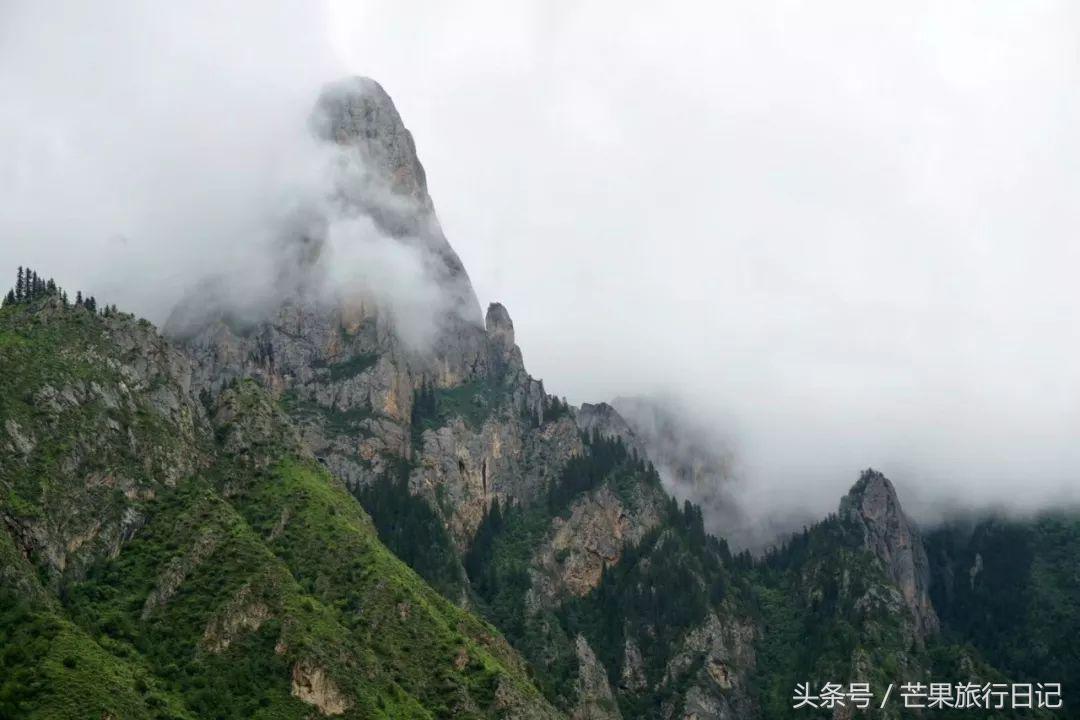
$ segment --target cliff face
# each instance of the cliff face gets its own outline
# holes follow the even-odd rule
[[[919,531],[902,510],[892,483],[880,473],[870,470],[865,472],[840,504],[840,517],[861,532],[864,546],[883,564],[887,576],[900,591],[914,624],[915,631],[921,642],[938,629],[938,619],[930,599],[930,569],[926,551]]]
[[[435,280],[452,295],[454,311],[466,322],[479,326],[481,317],[479,304],[464,267],[442,232],[427,186],[426,175],[417,155],[414,141],[390,97],[378,83],[368,78],[354,77],[325,86],[312,113],[311,126],[316,136],[341,148],[351,171],[342,174],[335,188],[337,198],[348,210],[370,217],[383,232],[405,243],[417,245],[430,252],[436,271]]]
[[[541,384],[526,374],[506,308],[493,303],[483,322],[467,273],[440,229],[413,140],[388,95],[375,81],[356,77],[325,88],[312,115],[312,131],[339,154],[328,210],[337,217],[366,217],[390,239],[420,253],[427,271],[426,280],[442,300],[430,310],[435,317],[433,336],[420,348],[402,336],[393,310],[380,297],[341,293],[319,270],[320,232],[304,232],[288,240],[304,252],[283,252],[283,258],[300,258],[289,274],[301,273],[304,282],[287,284],[261,320],[241,322],[194,299],[177,310],[167,328],[194,359],[193,387],[212,394],[230,379],[252,377],[282,400],[314,455],[353,487],[367,486],[409,465],[412,491],[427,498],[445,521],[457,545],[463,550],[494,498],[531,501],[581,443],[571,421],[543,422],[545,395]],[[414,400],[424,392],[432,401],[417,409]],[[308,225],[318,229],[335,220],[331,217]]]

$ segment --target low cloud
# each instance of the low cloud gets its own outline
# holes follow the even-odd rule
[[[13,91],[1,99],[0,140],[13,161],[0,174],[2,263],[38,266],[71,287],[82,287],[104,301],[135,310],[179,333],[192,328],[207,313],[220,313],[239,323],[261,320],[290,292],[301,291],[323,303],[361,295],[395,318],[405,341],[418,350],[428,346],[449,303],[424,243],[390,238],[356,208],[348,192],[359,188],[373,201],[389,206],[399,201],[381,187],[356,150],[319,137],[314,106],[322,88],[346,72],[327,47],[322,11],[305,3],[231,5],[227,10],[209,4],[163,8],[115,3],[97,7],[25,4],[5,6],[0,76]]]

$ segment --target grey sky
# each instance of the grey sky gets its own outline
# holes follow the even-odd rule
[[[462,257],[482,301],[501,300],[510,309],[529,370],[575,403],[661,390],[685,396],[735,451],[751,505],[830,509],[863,466],[882,468],[924,517],[933,502],[952,496],[1027,507],[1074,495],[1080,482],[1080,324],[1078,179],[1080,9],[1068,2],[756,3],[305,3],[80,5],[0,3],[0,269],[27,262],[160,322],[185,286],[208,271],[241,266],[290,183],[295,137],[322,82],[347,73],[370,74],[386,87],[414,135],[446,235]]]

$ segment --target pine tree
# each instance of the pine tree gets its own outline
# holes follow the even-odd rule
[[[14,294],[16,302],[22,302],[25,298],[25,283],[24,270],[22,266],[18,266],[17,280]]]
[[[66,290],[61,292],[61,301],[64,308],[67,309],[69,306],[69,298]]]
[[[4,306],[8,306],[12,305],[16,303],[15,294],[13,290],[9,290],[5,298]]]
[[[81,290],[77,291],[75,306],[78,307],[83,307],[84,303],[82,295]]]
[[[57,291],[57,286],[54,280],[51,277],[47,282],[46,286],[46,290],[47,294],[51,295],[55,295]]]
[[[91,296],[86,299],[85,304],[86,308],[91,312],[96,312],[96,302],[95,297]]]

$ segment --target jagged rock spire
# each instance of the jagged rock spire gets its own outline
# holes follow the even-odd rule
[[[412,134],[405,126],[391,98],[377,81],[364,77],[352,77],[329,84],[323,88],[311,117],[311,127],[317,137],[352,152],[356,163],[344,168],[337,190],[343,203],[368,216],[386,234],[429,251],[434,260],[432,269],[441,285],[452,295],[454,308],[462,319],[481,325],[480,306],[462,262],[443,234],[427,186],[426,173],[418,158]]]
[[[507,310],[501,303],[495,302],[489,305],[485,318],[485,327],[491,353],[493,367],[499,367],[504,371],[511,368],[523,371],[524,366],[521,352],[516,343],[513,323]]]
[[[330,149],[329,186],[318,188],[321,202],[304,202],[281,223],[277,246],[265,248],[272,255],[274,271],[269,279],[259,275],[238,291],[226,276],[210,277],[178,303],[164,329],[172,337],[193,337],[222,317],[241,317],[249,324],[273,315],[277,307],[299,295],[318,297],[323,287],[326,267],[319,267],[327,236],[334,222],[368,217],[379,232],[406,246],[420,250],[425,279],[438,286],[438,300],[431,305],[436,324],[451,345],[461,335],[483,338],[483,320],[478,300],[462,262],[443,234],[428,191],[425,171],[418,158],[414,141],[389,95],[376,81],[362,77],[352,77],[326,85],[318,96],[310,116],[310,131]]]
[[[430,211],[433,205],[427,190],[426,174],[417,156],[413,137],[405,126],[391,98],[376,81],[365,77],[352,77],[326,85],[321,92],[312,115],[311,124],[313,132],[322,140],[353,148],[362,154],[366,170],[372,174],[371,180],[382,183],[398,199],[409,198],[421,209]],[[396,226],[391,222],[384,228],[393,235],[403,234],[413,228]],[[416,217],[397,218],[406,226],[416,221]],[[396,218],[377,218],[391,221]]]
[[[494,302],[489,305],[485,321],[488,336],[493,340],[507,347],[515,346],[515,336],[513,323],[507,310],[501,303]]]
[[[938,619],[929,597],[929,563],[921,535],[914,524],[903,511],[893,484],[880,472],[868,468],[841,502],[839,512],[841,519],[862,532],[864,546],[881,560],[889,577],[897,586],[914,618],[918,637],[924,638],[938,629]]]

